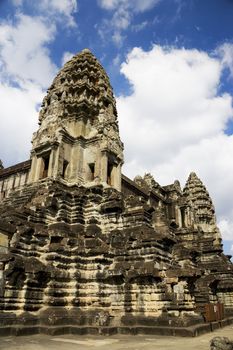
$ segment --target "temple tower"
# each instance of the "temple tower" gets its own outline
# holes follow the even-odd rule
[[[215,212],[214,207],[212,201],[206,188],[202,182],[193,171],[189,176],[184,189],[184,194],[190,202],[191,206],[194,208],[195,212],[196,223],[200,225],[216,225]]]
[[[85,49],[68,61],[56,76],[43,101],[39,117],[39,129],[34,135],[32,140],[31,163],[29,182],[33,183],[45,178],[59,179],[69,184],[80,184],[88,186],[95,184],[101,184],[121,190],[121,167],[123,163],[123,145],[120,139],[117,118],[116,104],[112,89],[106,72],[94,56],[88,49]]]
[[[193,171],[189,176],[183,191],[192,209],[192,216],[195,216],[191,219],[195,224],[200,229],[207,234],[214,236],[215,240],[215,244],[221,244],[221,236],[219,230],[217,226],[214,206],[209,194],[206,188],[202,182]]]

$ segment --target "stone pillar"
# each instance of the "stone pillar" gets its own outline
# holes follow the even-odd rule
[[[181,208],[178,207],[176,211],[176,215],[179,228],[182,228],[182,221],[181,212]]]
[[[56,156],[56,151],[58,151],[54,148],[53,148],[50,153],[49,161],[48,176],[49,177],[53,177],[54,174],[53,173],[55,168]]]
[[[83,150],[80,144],[78,143],[79,144],[75,144],[72,149],[72,153],[70,159],[70,178],[72,181],[76,181],[82,177],[83,175]]]
[[[36,154],[33,154],[31,163],[30,174],[28,180],[29,183],[31,183],[35,181],[36,170],[37,160]]]
[[[84,177],[84,150],[80,144],[78,145],[77,160],[77,167],[76,178],[79,179],[81,178],[83,181]]]
[[[106,152],[102,152],[101,161],[100,177],[100,181],[106,183],[107,183],[107,172],[108,162],[108,158]]]
[[[189,227],[189,220],[190,222],[189,217],[189,211],[187,207],[186,207],[184,212],[185,218],[185,227]]]
[[[187,227],[192,227],[194,223],[192,213],[189,206],[188,208],[187,206]]]
[[[101,172],[102,156],[102,152],[99,150],[97,150],[96,155],[95,168],[95,172],[94,177],[99,181],[101,181]]]
[[[53,174],[54,174],[54,178],[61,177],[63,168],[64,155],[64,151],[63,146],[61,143],[58,148],[57,148],[55,160],[55,164]]]
[[[3,297],[4,295],[5,285],[4,270],[4,263],[2,262],[0,262],[0,297]]]
[[[113,187],[117,189],[119,191],[121,191],[121,164],[116,165],[118,166],[114,166],[113,171]]]
[[[69,165],[69,180],[74,181],[75,179],[75,173],[77,168],[76,163],[77,165],[77,145],[73,145],[72,149],[71,150],[71,155]]]
[[[44,163],[42,157],[38,157],[37,159],[36,166],[35,177],[35,181],[39,180],[42,176],[44,165]]]
[[[61,154],[60,156],[61,150],[61,145],[59,145],[56,150],[55,155],[54,162],[53,177],[56,178],[60,175],[60,160]]]

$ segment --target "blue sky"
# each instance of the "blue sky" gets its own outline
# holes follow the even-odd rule
[[[92,50],[107,71],[117,99],[117,103],[121,136],[125,146],[125,158],[124,173],[132,178],[137,175],[151,172],[157,181],[163,185],[171,183],[178,178],[183,186],[191,171],[195,171],[207,187],[214,201],[226,252],[233,252],[233,198],[232,194],[233,182],[233,109],[232,105],[233,83],[233,0],[39,0],[0,0],[0,98],[1,102],[0,117],[0,156],[6,167],[29,158],[32,132],[37,128],[38,109],[45,93],[57,72],[66,60],[87,46]]]

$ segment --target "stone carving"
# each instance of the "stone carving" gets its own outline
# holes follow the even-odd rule
[[[148,173],[147,173],[143,176],[145,177],[142,177],[139,175],[134,178],[134,182],[139,186],[149,191],[158,189],[160,187],[158,183],[155,180],[152,174]]]
[[[148,173],[144,175],[144,180],[150,189],[156,189],[154,188],[159,187],[159,185],[155,180],[153,176],[149,173]]]
[[[229,258],[223,254],[220,232],[217,227],[213,203],[204,185],[195,173],[191,173],[183,191],[178,180],[171,184],[163,187],[149,174],[138,176],[132,181],[121,173],[123,158],[123,146],[119,134],[115,99],[106,72],[89,50],[85,49],[66,63],[54,80],[43,102],[39,117],[39,130],[33,135],[31,159],[0,171],[0,334],[15,334],[45,332],[52,334],[59,332],[77,332],[81,334],[91,332],[110,334],[114,332],[158,332],[162,329],[163,334],[177,334],[178,329],[203,323],[206,318],[206,305],[223,303],[226,316],[233,314],[233,268]]]
[[[210,342],[210,350],[233,350],[233,341],[231,341],[226,337],[214,337]]]

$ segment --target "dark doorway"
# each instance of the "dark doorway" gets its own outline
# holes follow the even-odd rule
[[[42,179],[43,178],[49,177],[48,176],[49,162],[50,154],[48,154],[42,157],[43,163]]]
[[[62,177],[63,178],[65,179],[66,175],[67,165],[68,167],[69,162],[66,160],[63,161]]]
[[[89,166],[89,171],[90,169],[89,174],[89,180],[92,181],[94,180],[95,172],[95,164],[94,163],[90,163]]]

